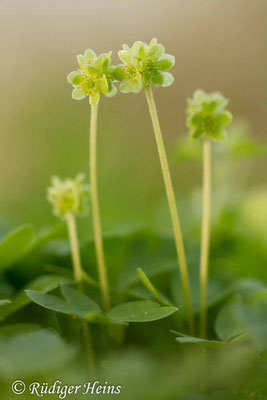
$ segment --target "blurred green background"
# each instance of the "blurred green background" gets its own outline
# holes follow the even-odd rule
[[[66,75],[77,67],[75,55],[91,46],[97,53],[113,50],[113,63],[119,63],[117,52],[123,43],[131,44],[135,40],[148,41],[155,36],[177,60],[174,70],[175,82],[169,89],[154,89],[164,136],[170,157],[174,183],[178,200],[183,200],[192,189],[200,185],[201,171],[200,164],[176,165],[174,147],[178,138],[183,138],[186,134],[184,111],[187,97],[198,87],[208,91],[219,90],[230,99],[230,109],[235,116],[247,120],[254,138],[265,138],[266,85],[265,18],[266,2],[262,0],[112,0],[87,1],[83,0],[48,1],[18,0],[1,0],[0,7],[1,53],[0,144],[0,216],[2,232],[31,220],[37,226],[48,225],[55,220],[46,201],[46,191],[51,175],[72,176],[81,171],[88,172],[88,158],[89,106],[87,101],[78,102],[71,99],[71,89],[66,80]],[[104,231],[142,222],[169,229],[170,224],[158,157],[143,91],[138,95],[117,95],[114,99],[102,98],[99,113],[99,133],[98,160],[100,198]],[[254,187],[266,183],[266,157],[261,157],[245,170],[245,185]],[[241,174],[239,169],[236,173],[239,182]],[[186,213],[182,213],[183,223],[186,219]]]

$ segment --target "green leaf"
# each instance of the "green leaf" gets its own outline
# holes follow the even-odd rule
[[[29,290],[25,290],[26,293],[30,298],[33,302],[47,309],[71,315],[72,314],[73,314],[72,310],[70,306],[67,302],[60,298],[56,296],[45,293],[44,293],[37,291]]]
[[[18,228],[7,235],[0,243],[0,271],[13,264],[20,259],[30,250],[33,245],[34,241],[34,229],[32,225],[25,225]]]
[[[177,311],[177,308],[173,307],[161,307],[158,303],[148,300],[146,301],[142,301],[130,302],[119,305],[114,307],[109,311],[107,315],[112,321],[116,323],[133,322],[148,322],[155,321],[160,319],[165,318]]]
[[[234,337],[243,333],[246,329],[241,317],[239,304],[235,300],[230,302],[222,308],[216,319],[215,326],[215,330],[218,337],[222,340],[226,342],[230,340]]]
[[[72,92],[72,98],[75,100],[81,100],[85,98],[86,96],[83,92],[81,88],[79,87],[75,88],[74,88]]]
[[[54,332],[47,330],[42,330],[40,331],[15,335],[5,340],[0,341],[0,352],[1,356],[0,361],[0,374],[3,379],[15,379],[19,376],[21,378],[36,376],[41,375],[62,367],[66,368],[66,363],[70,362],[77,353],[76,348],[66,343]]]
[[[61,276],[53,275],[45,275],[39,277],[33,281],[29,283],[25,289],[29,289],[39,291],[45,293],[55,289],[60,285],[68,284],[72,283],[72,280]],[[11,300],[11,304],[3,305],[0,309],[0,322],[6,318],[15,312],[19,310],[29,304],[31,300],[27,295],[23,289],[22,291],[15,295]]]
[[[13,335],[17,335],[19,334],[36,331],[40,331],[42,328],[40,325],[28,323],[13,323],[15,324],[5,325],[0,327],[0,337],[3,336],[9,337]]]
[[[153,295],[159,302],[160,303],[165,306],[172,306],[172,304],[163,298],[163,297],[159,292],[154,286],[147,276],[141,268],[138,268],[137,271],[140,279],[143,284]]]
[[[0,299],[0,307],[7,304],[10,304],[12,302],[8,299]]]
[[[87,296],[84,294],[68,286],[64,285],[61,289],[62,293],[64,297],[71,309],[74,314],[82,318],[89,320],[97,314],[101,313],[100,307],[99,307],[97,303],[96,303]]]
[[[163,72],[163,80],[162,87],[167,87],[171,86],[174,81],[174,78],[172,74],[167,72]]]
[[[183,334],[179,332],[174,331],[170,331],[178,336],[175,340],[180,343],[185,344],[198,344],[202,346],[211,348],[218,349],[225,346],[227,344],[226,343],[218,341],[212,340],[208,340]]]
[[[31,290],[26,290],[26,293],[30,298],[33,302],[43,307],[53,311],[64,313],[70,315],[74,315],[78,317],[90,320],[97,316],[101,311],[98,305],[88,297],[82,293],[81,293],[76,290],[64,285],[61,289],[65,300],[56,296]]]

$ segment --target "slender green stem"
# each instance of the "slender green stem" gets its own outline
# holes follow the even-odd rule
[[[101,227],[99,207],[98,197],[97,174],[97,123],[98,105],[92,105],[91,108],[90,133],[90,180],[92,191],[92,209],[94,232],[95,240],[95,244],[99,278],[102,296],[103,305],[106,311],[110,308],[110,300],[109,287],[106,268],[103,244]]]
[[[186,259],[182,234],[179,219],[173,187],[171,179],[169,167],[164,144],[160,126],[157,112],[151,87],[147,87],[145,91],[153,126],[162,170],[171,217],[173,228],[175,241],[178,260],[179,264],[186,311],[189,328],[192,334],[194,331],[194,319],[191,299],[189,279]]]
[[[209,251],[210,229],[210,208],[211,186],[211,157],[210,142],[209,138],[205,137],[203,144],[203,206],[202,223],[201,246],[200,273],[200,333],[202,337],[206,338],[207,322],[207,316],[206,303],[207,293],[208,271]]]
[[[71,253],[74,271],[75,282],[76,281],[79,285],[82,281],[82,278],[83,274],[82,269],[80,255],[78,239],[76,223],[74,214],[70,212],[70,213],[67,214],[67,223],[69,238],[71,249]]]
[[[69,238],[71,249],[71,253],[73,265],[74,275],[75,281],[82,290],[82,285],[83,273],[81,263],[77,231],[76,223],[74,213],[68,213],[66,218],[68,230]],[[92,345],[91,334],[90,329],[86,321],[82,320],[82,331],[84,339],[90,372],[94,378],[95,376],[95,364],[94,353]]]

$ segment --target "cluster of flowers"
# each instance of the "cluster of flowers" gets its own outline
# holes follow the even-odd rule
[[[124,44],[118,54],[122,63],[116,66],[111,65],[111,52],[98,55],[91,49],[84,50],[84,54],[77,55],[79,69],[68,74],[67,79],[69,83],[73,85],[72,98],[76,100],[82,100],[88,96],[90,104],[94,106],[98,104],[101,94],[112,98],[117,92],[116,82],[120,82],[119,89],[122,93],[137,93],[153,84],[157,87],[168,87],[174,82],[174,76],[168,72],[175,64],[175,57],[165,53],[165,47],[154,38],[149,44],[138,40],[130,47]],[[232,121],[232,114],[226,110],[229,101],[223,95],[217,92],[208,94],[201,90],[196,90],[192,98],[187,100],[187,125],[191,134],[194,138],[206,135],[214,139],[220,140],[225,138],[224,128]],[[88,209],[86,205],[89,194],[88,185],[83,184],[83,179],[80,175],[73,180],[68,179],[62,182],[58,177],[52,179],[52,185],[48,192],[48,199],[52,203],[55,215],[64,217],[68,209],[78,215]]]

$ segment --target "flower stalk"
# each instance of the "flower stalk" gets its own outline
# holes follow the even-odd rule
[[[66,220],[67,224],[69,239],[71,250],[71,254],[73,266],[75,280],[77,284],[81,284],[83,275],[82,271],[80,254],[79,247],[77,232],[76,221],[73,212],[69,212],[66,216]]]
[[[78,286],[82,291],[82,283],[83,275],[79,247],[77,231],[75,216],[71,211],[66,215],[67,229],[68,227],[69,240],[71,249],[71,253],[73,265],[74,275],[75,280]],[[92,345],[91,332],[89,327],[86,321],[82,320],[82,330],[87,357],[88,363],[92,376],[95,377],[95,358],[93,349]]]
[[[187,116],[186,122],[190,133],[193,138],[203,138],[203,203],[202,224],[201,243],[200,266],[200,334],[204,339],[207,334],[207,300],[208,278],[209,257],[210,237],[211,191],[211,140],[224,140],[226,136],[225,127],[229,125],[232,120],[232,114],[226,108],[228,104],[228,100],[219,92],[207,93],[202,90],[196,90],[193,95],[192,99],[188,99],[186,112]]]
[[[98,196],[97,173],[97,126],[98,104],[94,105],[91,105],[90,132],[90,179],[92,191],[91,195],[93,223],[95,240],[95,245],[98,269],[98,272],[103,304],[105,310],[108,310],[110,307],[110,301],[109,288],[105,260],[101,226],[99,206]]]
[[[203,205],[202,222],[201,245],[200,272],[200,333],[201,337],[205,338],[207,333],[207,292],[208,274],[209,254],[210,232],[210,219],[211,197],[211,145],[209,137],[205,137],[203,141]]]
[[[186,259],[184,246],[178,212],[176,204],[175,196],[170,173],[167,157],[160,126],[156,107],[152,91],[150,86],[145,88],[145,92],[152,122],[161,166],[166,192],[170,211],[174,234],[177,254],[180,270],[182,286],[184,295],[185,307],[189,328],[192,334],[194,331],[194,319],[191,299],[189,279]]]
[[[90,173],[90,181],[92,189],[92,212],[96,254],[98,270],[103,306],[106,311],[110,308],[110,298],[108,280],[104,253],[98,196],[97,173],[97,126],[98,104],[100,100],[100,94],[104,95],[108,97],[112,97],[117,93],[117,89],[114,84],[120,71],[120,67],[111,66],[111,52],[103,53],[98,56],[92,49],[86,49],[83,54],[77,55],[79,69],[68,74],[67,79],[74,88],[72,92],[72,98],[76,100],[82,100],[87,97],[89,98],[89,103],[91,107],[90,128],[90,151],[89,163]]]
[[[80,174],[74,179],[68,179],[62,180],[58,177],[52,177],[52,184],[48,189],[48,200],[52,205],[54,214],[66,221],[68,232],[75,282],[82,292],[83,288],[82,282],[84,273],[82,267],[80,253],[75,215],[85,215],[88,211],[88,202],[90,191],[89,185],[84,184],[84,175]],[[90,372],[94,378],[95,376],[95,366],[94,353],[92,345],[91,334],[90,329],[86,321],[82,319],[81,323],[82,331]]]

